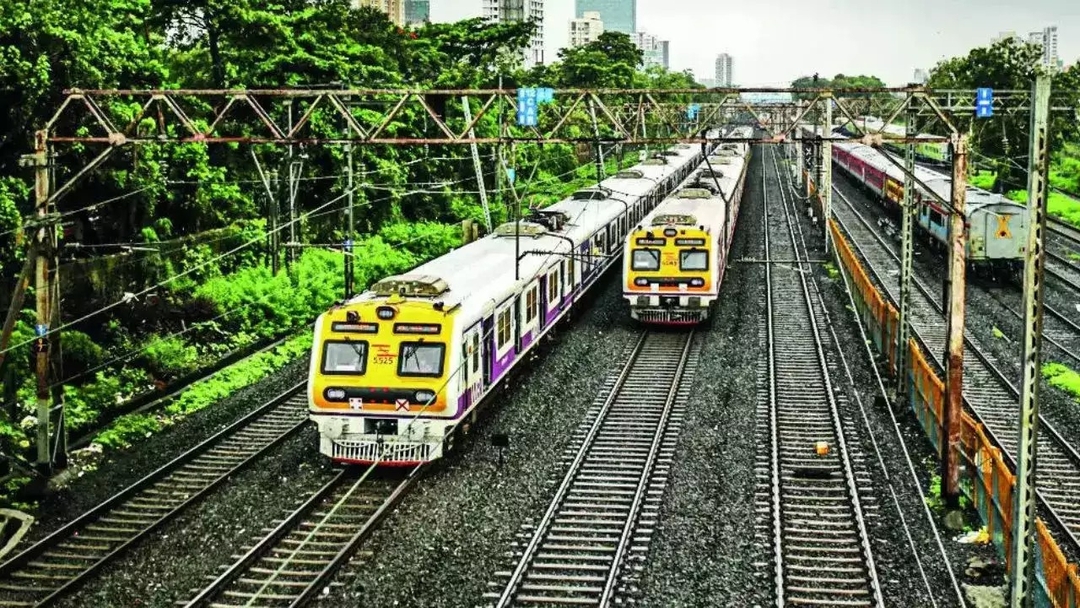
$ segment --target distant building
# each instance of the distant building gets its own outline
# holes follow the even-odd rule
[[[544,0],[484,0],[482,17],[490,21],[505,22],[535,21],[537,28],[524,52],[524,64],[526,68],[544,63]]]
[[[1015,31],[1003,31],[999,32],[998,36],[991,38],[991,45],[996,44],[1003,41],[1009,40],[1013,40],[1022,41],[1022,39],[1017,35]]]
[[[371,7],[386,13],[391,21],[397,25],[401,26],[405,24],[405,13],[404,0],[353,0],[353,5],[357,7]]]
[[[670,70],[670,41],[660,41],[660,44],[662,52],[662,60],[663,66],[666,70]]]
[[[656,36],[643,32],[637,32],[631,38],[636,47],[643,52],[643,68],[647,68],[655,66],[660,67],[665,67],[665,41],[660,41]]]
[[[929,79],[929,75],[926,69],[916,68],[914,71],[913,81],[912,82],[920,84],[926,84]]]
[[[1063,64],[1058,55],[1058,43],[1057,26],[1052,25],[1045,28],[1041,31],[1031,32],[1028,37],[1028,42],[1038,46],[1042,52],[1041,63],[1053,70],[1058,70],[1062,68]]]
[[[580,18],[570,20],[570,47],[573,48],[583,46],[598,39],[600,35],[604,32],[604,22],[600,19],[600,12],[588,11]]]
[[[733,82],[733,60],[732,56],[726,53],[721,53],[717,58],[715,64],[715,78],[717,87],[731,87]]]
[[[576,0],[575,16],[579,18],[584,17],[586,12],[599,12],[607,31],[621,32],[632,36],[637,32],[636,11],[637,0]]]
[[[420,25],[430,23],[430,0],[404,0],[404,19],[406,24],[411,25]]]

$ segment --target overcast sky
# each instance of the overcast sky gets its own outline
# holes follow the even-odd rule
[[[671,41],[671,69],[692,69],[698,77],[711,77],[716,54],[726,52],[732,55],[735,81],[741,85],[785,86],[799,76],[816,72],[829,77],[837,73],[878,75],[891,85],[903,85],[912,79],[914,68],[931,68],[938,60],[967,53],[973,47],[986,45],[1001,31],[1014,31],[1022,36],[1048,25],[1058,25],[1059,56],[1068,66],[1080,59],[1080,0],[755,0],[638,0],[638,29]],[[547,55],[553,61],[557,50],[567,44],[569,21],[573,16],[574,0],[545,0],[545,27]],[[480,0],[432,0],[432,20],[441,21],[480,15]]]

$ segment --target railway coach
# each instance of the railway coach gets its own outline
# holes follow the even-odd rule
[[[719,292],[733,235],[749,162],[749,146],[742,143],[724,144],[682,184],[629,232],[623,244],[623,290],[630,307],[631,317],[644,323],[666,325],[691,325],[706,320]],[[739,127],[731,133],[737,137],[749,137],[753,133],[751,127]]]
[[[1017,272],[1022,266],[1025,247],[1029,212],[1026,206],[985,190],[969,186],[966,191],[965,221],[969,237],[967,241],[967,261],[977,268],[985,268],[996,274]],[[832,147],[834,164],[869,191],[893,214],[899,213],[903,195],[904,173],[876,149],[861,144],[845,143],[834,143]],[[948,213],[926,189],[917,185],[914,195],[917,208],[916,222],[930,240],[943,247],[948,247]],[[951,198],[951,177],[916,165],[916,177],[931,191],[946,200]]]
[[[522,221],[503,224],[486,237],[464,245],[405,274],[381,279],[364,292],[331,308],[316,320],[309,372],[308,395],[310,417],[318,426],[321,453],[340,463],[410,466],[439,458],[452,448],[456,436],[474,422],[480,406],[493,391],[620,256],[622,237],[695,169],[703,157],[699,146],[677,145],[543,210],[534,210]]]
[[[928,164],[939,165],[948,165],[952,158],[948,142],[938,141],[926,141],[915,143],[915,152],[917,159]],[[880,118],[872,117],[865,117],[857,121],[863,130],[872,132],[881,131],[892,136],[901,137],[906,136],[906,130],[902,125],[886,124]],[[850,121],[844,121],[838,130],[849,136],[856,137],[862,134]],[[905,145],[886,140],[885,146],[902,154]],[[932,138],[932,135],[922,134],[917,134],[915,138]]]

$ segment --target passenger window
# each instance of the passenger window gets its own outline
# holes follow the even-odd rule
[[[538,286],[534,286],[526,291],[525,306],[525,323],[528,324],[532,322],[538,316]]]
[[[475,374],[479,372],[480,368],[480,332],[478,331],[471,336],[470,353],[471,373]]]
[[[635,249],[632,253],[632,269],[636,271],[655,271],[660,269],[660,254],[659,250],[651,249]]]
[[[497,345],[501,348],[509,343],[511,339],[511,311],[509,307],[499,313],[497,321]]]
[[[352,374],[361,375],[365,373],[366,369],[367,349],[368,345],[367,341],[326,341],[323,350],[322,370],[323,374]]]
[[[548,276],[548,301],[549,305],[558,301],[559,297],[559,283],[560,279],[559,274],[559,269],[555,268]]]
[[[400,346],[398,376],[414,376],[441,377],[443,370],[443,358],[445,347],[442,343],[404,342]]]
[[[680,270],[685,271],[702,271],[708,269],[708,255],[706,251],[692,250],[680,252]]]

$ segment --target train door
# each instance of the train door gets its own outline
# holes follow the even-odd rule
[[[463,354],[464,354],[463,369],[465,380],[463,394],[468,395],[467,403],[472,406],[482,393],[485,385],[485,378],[482,372],[482,349],[481,345],[483,332],[482,324],[478,323],[475,327],[466,332],[463,343],[464,343]]]
[[[493,373],[493,365],[496,355],[494,323],[494,316],[487,317],[483,320],[481,340],[482,348],[483,382],[485,386],[491,386]]]

